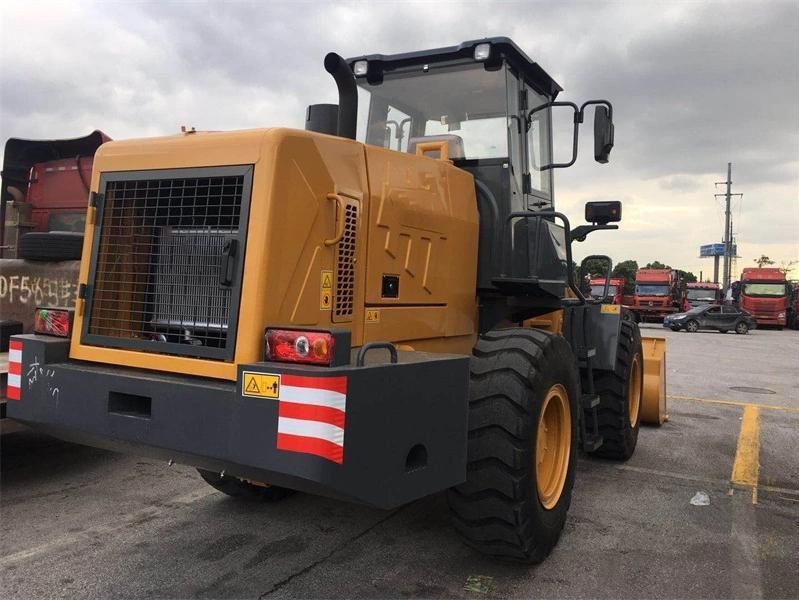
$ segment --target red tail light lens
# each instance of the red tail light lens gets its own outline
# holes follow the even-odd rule
[[[73,320],[73,311],[68,309],[37,308],[34,315],[34,333],[63,337],[70,337]]]
[[[335,342],[333,334],[326,332],[276,329],[268,329],[266,333],[266,360],[329,366],[333,360]]]

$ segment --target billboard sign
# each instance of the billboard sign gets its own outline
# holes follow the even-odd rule
[[[723,256],[725,243],[714,243],[700,246],[700,257],[708,257]],[[737,249],[735,244],[732,244],[731,251],[732,256],[737,256]]]

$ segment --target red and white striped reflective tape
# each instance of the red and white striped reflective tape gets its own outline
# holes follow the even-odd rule
[[[21,371],[22,369],[22,350],[23,344],[19,341],[11,340],[9,346],[8,369],[7,390],[6,395],[8,400],[20,400]]]
[[[347,383],[347,376],[331,377],[310,377],[284,374],[281,378],[277,442],[277,448],[282,450],[316,455],[339,464],[343,464]]]

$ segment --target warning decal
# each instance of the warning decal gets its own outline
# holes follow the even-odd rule
[[[320,310],[330,310],[332,303],[332,293],[333,273],[329,270],[321,270],[320,287]]]
[[[278,399],[280,395],[280,375],[268,374],[243,371],[242,392],[243,396],[267,398]]]
[[[619,314],[621,309],[620,305],[615,305],[603,304],[600,309],[602,314]]]
[[[375,309],[367,309],[366,314],[365,321],[368,323],[376,323],[380,321],[380,315],[379,310]]]

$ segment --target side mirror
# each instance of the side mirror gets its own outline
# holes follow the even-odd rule
[[[588,222],[603,225],[612,222],[617,222],[621,221],[622,215],[622,206],[620,201],[598,201],[585,203],[585,220]]]
[[[595,109],[594,116],[594,153],[596,161],[603,164],[608,162],[608,158],[614,144],[614,127],[608,107],[599,104]]]

